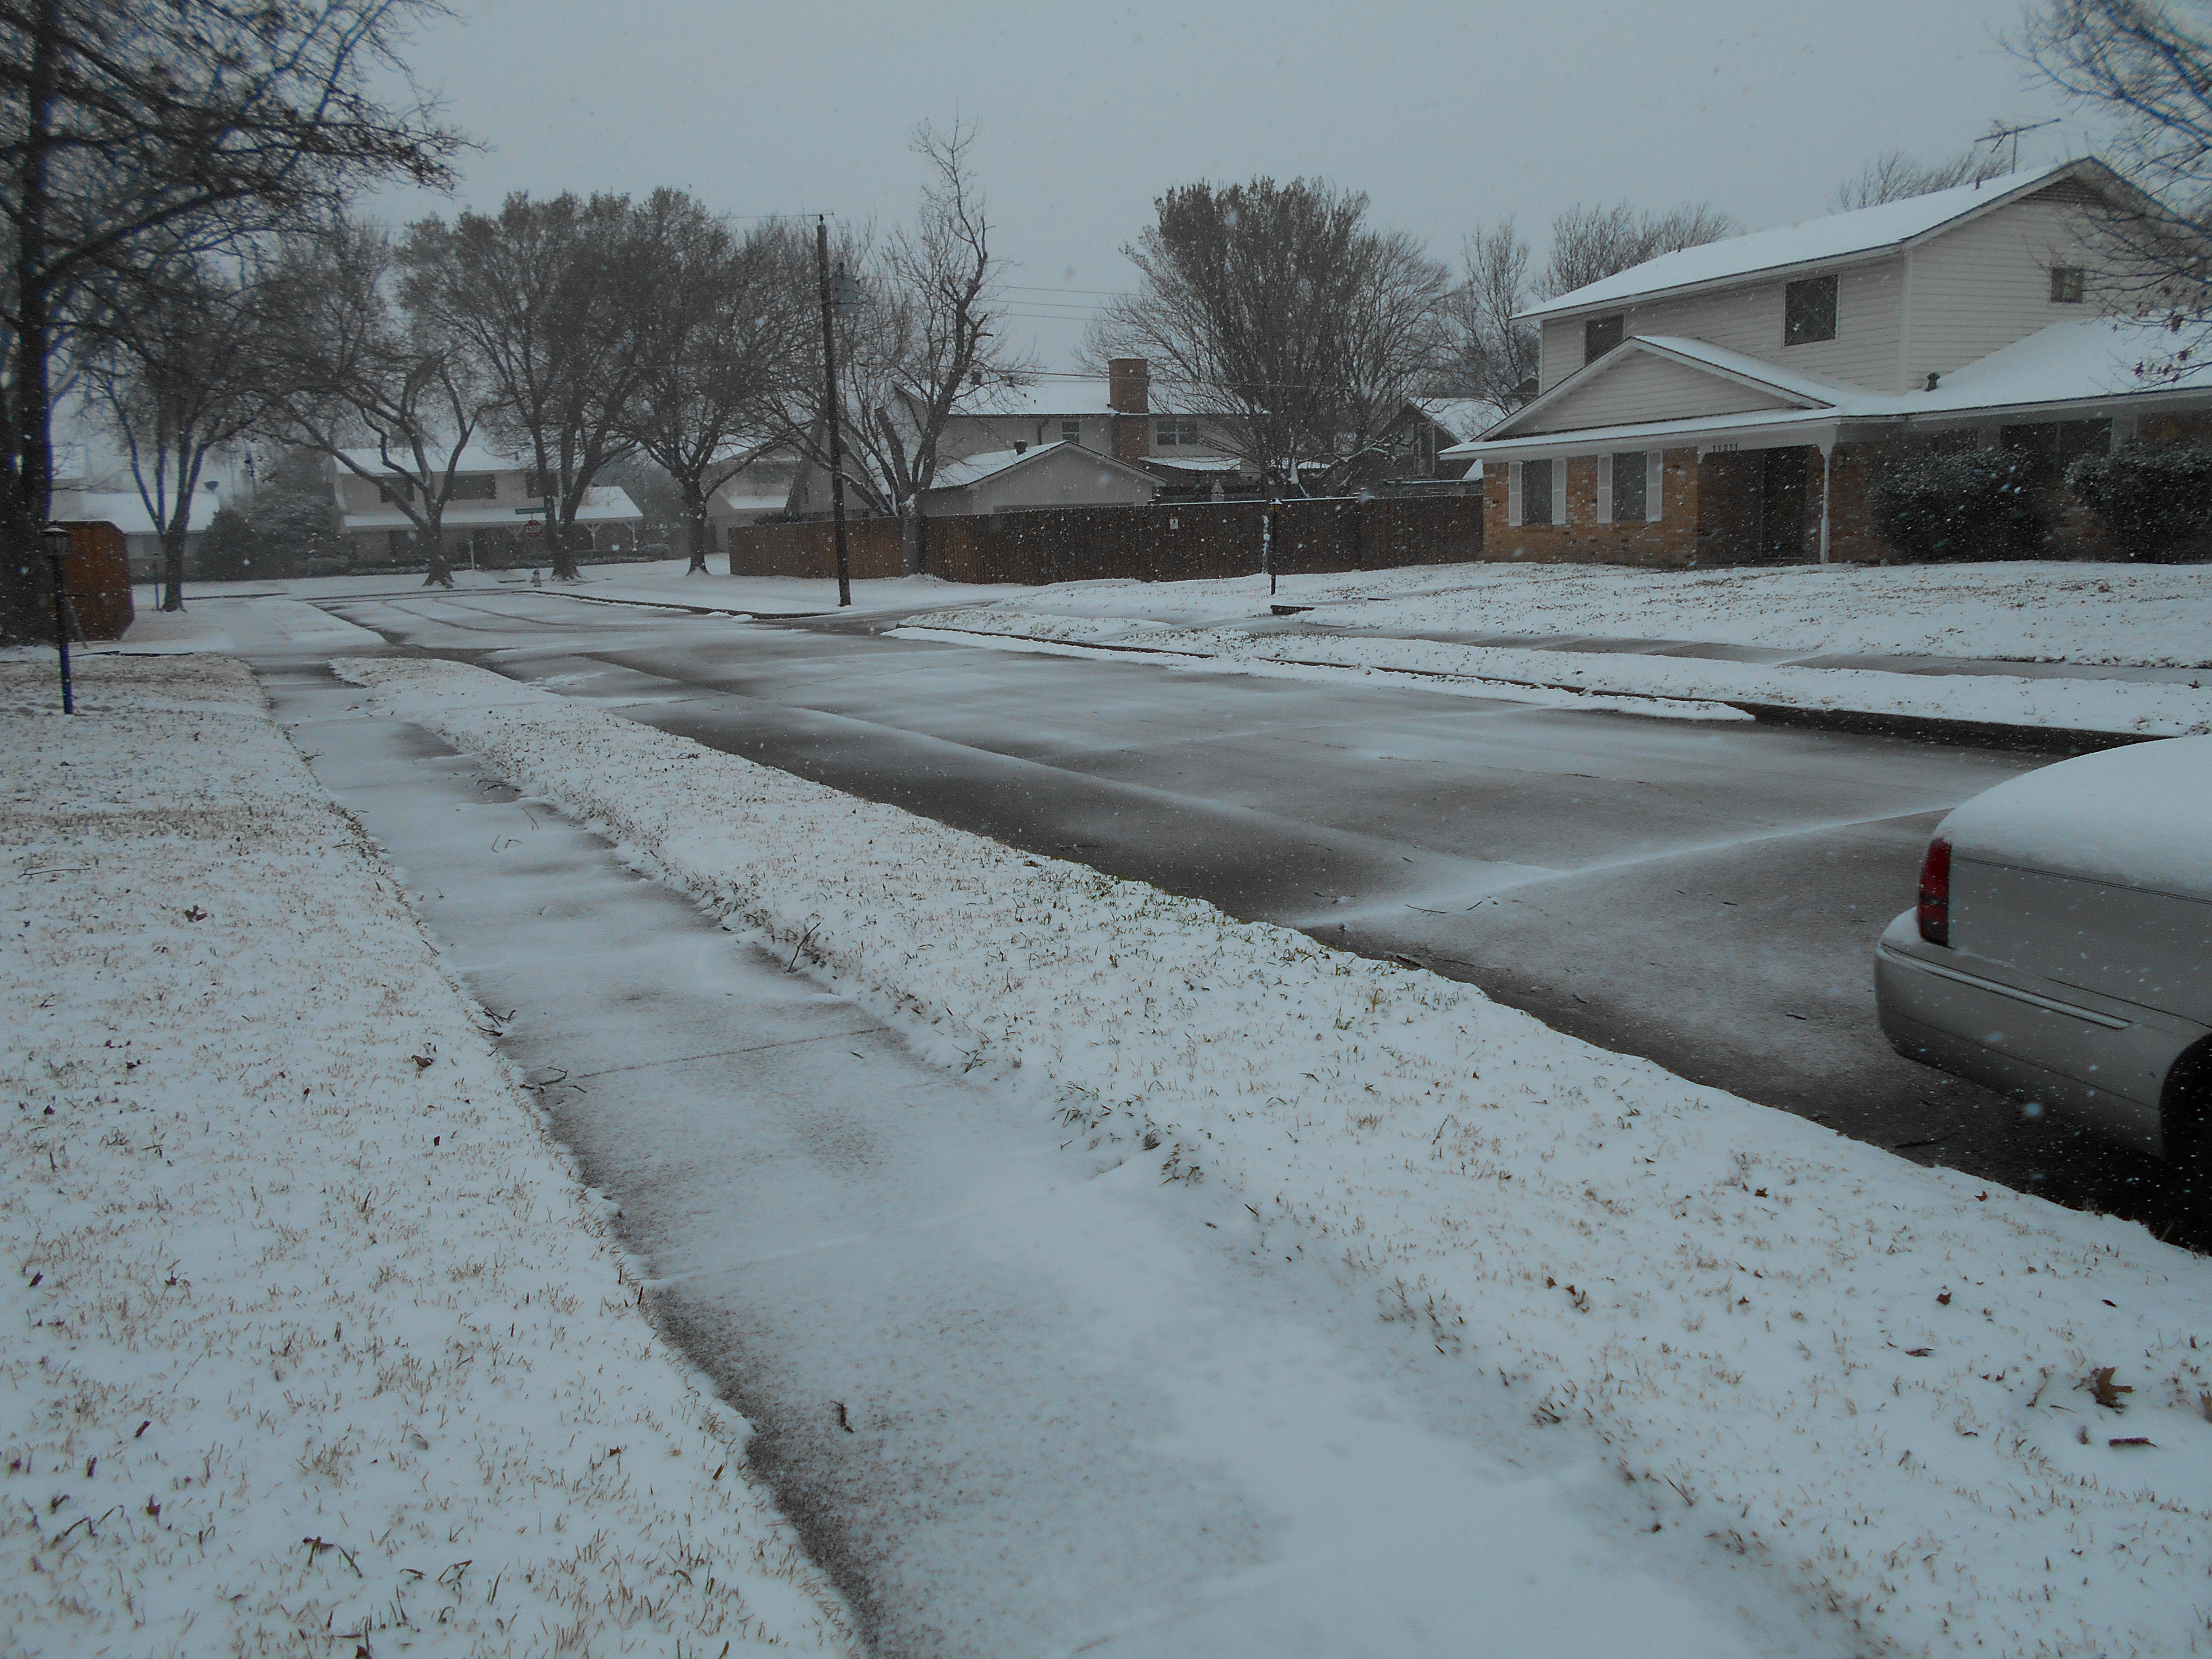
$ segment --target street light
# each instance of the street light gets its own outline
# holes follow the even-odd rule
[[[41,532],[52,572],[55,632],[64,714],[75,714],[69,644],[69,612],[65,565],[70,550],[70,532],[65,525],[50,523]]]

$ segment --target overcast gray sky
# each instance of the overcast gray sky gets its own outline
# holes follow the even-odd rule
[[[1413,229],[1447,255],[1477,220],[1514,212],[1539,246],[1551,215],[1574,200],[1712,201],[1756,228],[1827,211],[1836,183],[1892,146],[1933,158],[1962,148],[1997,118],[2023,122],[2064,112],[2002,46],[2021,16],[2021,0],[1674,0],[1671,3],[1267,4],[888,4],[829,0],[775,7],[704,0],[455,0],[455,15],[421,33],[411,54],[421,80],[444,94],[452,119],[489,146],[468,161],[458,202],[489,208],[508,191],[683,187],[731,215],[826,211],[841,219],[891,221],[908,211],[922,174],[905,141],[916,121],[960,113],[981,124],[976,157],[1019,289],[1013,297],[1048,367],[1064,367],[1094,291],[1126,287],[1132,273],[1120,253],[1164,187],[1192,179],[1319,174],[1369,192],[1377,220]],[[2086,149],[2087,135],[2070,122],[2021,141],[2024,164]],[[452,210],[447,198],[405,196],[377,204],[391,218]]]

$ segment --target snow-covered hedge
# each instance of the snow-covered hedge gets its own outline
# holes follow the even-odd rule
[[[15,1266],[0,1359],[0,1648],[22,1654],[256,1654],[855,1651],[848,1618],[747,1474],[743,1420],[710,1399],[653,1333],[602,1218],[445,972],[368,840],[319,787],[239,664],[209,657],[83,664],[76,720],[54,710],[51,664],[0,665],[0,826],[6,845],[0,1239]]]
[[[896,1020],[939,1059],[1033,1092],[1038,1106],[1158,1162],[1163,1180],[1218,1181],[1374,1279],[1379,1309],[1499,1380],[1540,1420],[1594,1429],[1666,1518],[1761,1560],[1857,1625],[1865,1652],[2039,1654],[2187,1651],[2204,1638],[2212,1581],[2212,1286],[2202,1261],[2126,1225],[1929,1170],[1565,1036],[1453,981],[1328,951],[1304,936],[868,803],[471,667],[424,660],[361,659],[340,671],[512,780],[592,821],[642,862]]]

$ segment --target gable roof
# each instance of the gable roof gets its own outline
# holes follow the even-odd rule
[[[1518,313],[1526,319],[1553,317],[1719,284],[1766,272],[1875,256],[1901,249],[1961,222],[2069,179],[2099,191],[2133,195],[2132,189],[2094,158],[2082,158],[1916,197],[1733,237],[1663,255]]]
[[[1827,427],[1837,422],[1953,416],[1981,411],[2022,414],[2031,418],[2055,419],[2051,406],[2075,405],[2080,413],[2111,413],[2112,398],[2179,396],[2202,401],[2212,390],[2212,360],[2190,364],[2167,377],[2150,377],[2140,371],[2171,353],[2171,335],[2154,319],[2087,317],[2054,324],[1940,378],[1937,386],[1890,394],[1845,384],[1822,382],[1704,342],[1632,338],[1494,427],[1480,440],[1441,452],[1441,459],[1474,458],[1487,453],[1542,453],[1548,446],[1596,446],[1615,439],[1632,447],[1633,441],[1682,434],[1698,436],[1762,428]],[[1522,417],[1551,404],[1571,386],[1587,386],[1607,365],[1629,357],[1631,348],[1640,348],[1771,390],[1787,407],[1524,433]]]
[[[1637,336],[1567,376],[1536,398],[1505,416],[1481,436],[1490,441],[1525,431],[1543,431],[1543,415],[1583,392],[1596,381],[1644,359],[1656,358],[1686,367],[1765,395],[1786,408],[1804,410],[1832,408],[1843,389],[1735,350],[1685,337]]]
[[[1070,441],[1060,441],[1021,450],[1008,449],[970,455],[939,466],[929,486],[933,489],[963,488],[1067,451],[1081,456],[1088,463],[1094,462],[1144,480],[1148,485],[1155,482],[1151,474],[1113,457]]]

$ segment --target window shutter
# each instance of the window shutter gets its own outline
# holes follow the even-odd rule
[[[1508,486],[1507,520],[1509,526],[1518,527],[1522,524],[1522,464],[1517,460],[1508,464]]]
[[[1648,522],[1658,523],[1662,517],[1663,452],[1656,449],[1646,453],[1646,469],[1645,518]]]
[[[1610,525],[1613,520],[1613,457],[1609,454],[1601,454],[1597,459],[1596,520],[1601,525]]]
[[[1553,501],[1552,522],[1553,526],[1563,527],[1567,524],[1566,483],[1567,464],[1565,459],[1554,459],[1552,464],[1552,492]]]

